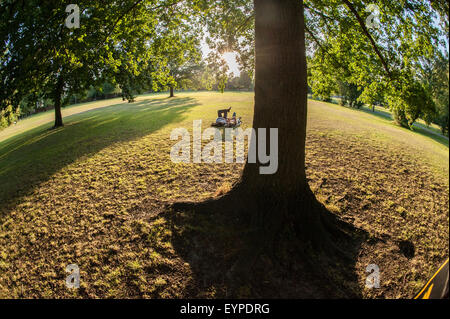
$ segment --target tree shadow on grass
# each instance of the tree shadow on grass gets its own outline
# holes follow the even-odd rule
[[[308,261],[298,253],[294,247],[288,244],[283,246],[289,248],[284,251],[267,252],[260,255],[247,278],[238,278],[231,276],[229,271],[239,256],[248,244],[245,239],[245,229],[234,212],[226,211],[212,211],[208,214],[200,214],[193,211],[175,211],[170,209],[163,214],[171,226],[172,234],[172,244],[177,253],[189,264],[192,274],[184,296],[190,298],[282,298],[305,299],[350,298],[362,298],[362,293],[356,272],[356,261],[362,243],[367,240],[367,233],[341,221],[339,223],[341,229],[350,236],[348,240],[340,243],[339,247],[349,253],[350,259],[336,258],[324,262],[322,257],[312,256]],[[287,243],[291,239],[281,238]]]
[[[48,123],[8,139],[0,144],[0,202],[4,203],[5,201],[24,196],[36,185],[48,179],[52,174],[83,156],[94,154],[115,143],[134,140],[151,133],[169,124],[174,123],[183,119],[183,115],[198,104],[194,98],[183,98],[146,100],[130,104],[122,103],[76,114],[64,118],[65,126],[58,129],[50,129],[52,124]]]

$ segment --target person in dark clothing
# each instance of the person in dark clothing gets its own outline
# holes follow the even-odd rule
[[[221,118],[219,117],[227,118],[228,113],[231,111],[231,106],[230,108],[221,110],[218,111],[218,117]]]

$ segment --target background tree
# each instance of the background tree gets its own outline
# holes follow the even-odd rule
[[[253,90],[253,81],[250,75],[247,71],[241,71],[240,74],[238,82],[240,87],[241,88],[247,90]]]
[[[369,87],[364,89],[358,99],[361,102],[367,104],[371,107],[372,111],[375,112],[375,105],[386,105],[384,98],[385,87],[383,87],[383,83],[378,81],[373,81],[375,82],[371,82],[366,86]]]
[[[179,45],[176,51],[171,50],[167,64],[169,76],[168,80],[170,92],[170,97],[174,97],[174,89],[179,88],[187,88],[192,82],[195,77],[202,69],[200,62],[202,57],[198,39],[192,38],[177,39]]]
[[[229,66],[221,55],[216,51],[211,51],[208,56],[206,62],[208,67],[208,71],[213,75],[214,81],[218,91],[224,93],[229,77],[228,73],[229,71]]]
[[[436,55],[433,59],[424,62],[424,72],[421,77],[425,85],[430,89],[432,98],[436,106],[436,112],[435,117],[431,121],[439,125],[443,134],[448,134],[449,120],[449,66],[448,53]]]
[[[253,89],[253,85],[252,80],[246,71],[242,71],[239,76],[233,76],[230,81],[228,81],[226,88],[226,89],[231,90],[240,90],[238,91],[244,90],[249,91]]]

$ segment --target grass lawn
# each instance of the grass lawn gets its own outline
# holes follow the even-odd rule
[[[175,164],[170,161],[171,130],[181,126],[192,132],[192,120],[202,119],[205,130],[216,117],[218,109],[230,106],[243,118],[244,128],[252,125],[253,93],[180,93],[172,100],[161,94],[140,96],[131,104],[115,99],[76,105],[63,110],[65,127],[49,131],[53,123],[53,112],[40,113],[0,132],[0,298],[68,298],[102,298],[257,297],[324,297],[357,296],[365,298],[411,298],[448,255],[449,223],[449,161],[448,140],[425,130],[411,131],[397,127],[385,116],[309,100],[307,147],[307,173],[310,185],[317,197],[331,211],[361,231],[360,248],[352,270],[354,277],[313,278],[290,271],[287,277],[280,267],[262,262],[251,280],[235,284],[224,275],[239,247],[239,229],[227,227],[227,216],[206,217],[168,211],[164,204],[179,200],[199,200],[223,194],[239,179],[243,164]],[[71,291],[65,287],[65,267],[73,262],[81,268],[81,289]],[[364,289],[367,264],[377,264],[381,272],[381,289]],[[325,289],[327,280],[334,280],[342,289]]]

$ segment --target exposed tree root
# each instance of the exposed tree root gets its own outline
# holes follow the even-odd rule
[[[64,124],[60,124],[62,125],[54,125],[47,130],[51,131],[65,127],[64,126]]]

